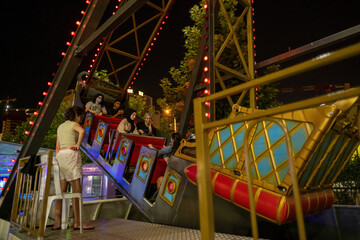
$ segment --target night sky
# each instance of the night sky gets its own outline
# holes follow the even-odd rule
[[[53,80],[52,73],[57,71],[57,64],[62,58],[61,53],[67,49],[66,42],[72,39],[70,32],[76,30],[75,22],[81,19],[81,10],[85,10],[87,6],[84,1],[65,0],[39,1],[24,1],[0,0],[0,14],[2,24],[2,49],[0,69],[1,77],[0,99],[4,99],[8,96],[17,99],[16,103],[11,103],[12,107],[23,108],[36,107],[38,101],[43,101],[42,92],[48,90],[47,82]],[[257,56],[256,61],[258,62],[280,54],[346,29],[360,24],[360,17],[358,13],[360,8],[360,1],[351,0],[347,1],[333,0],[301,0],[283,1],[255,0],[255,40]],[[191,23],[188,14],[188,9],[198,0],[177,0],[165,27],[163,38],[159,38],[158,45],[153,48],[153,54],[149,59],[149,65],[144,66],[142,73],[155,87],[161,78],[166,77],[171,66],[177,66],[183,55],[183,41],[181,29]],[[344,63],[344,69],[338,70],[342,77],[326,78],[323,72],[315,74],[316,77],[303,76],[309,83],[318,81],[325,82],[344,81],[351,82],[353,86],[359,84],[360,68],[355,66],[360,66],[360,58],[355,58]],[[160,89],[151,92],[158,92],[153,97],[160,97]],[[134,85],[144,91],[142,84]],[[85,70],[79,68],[79,72]],[[294,83],[289,81],[288,85]],[[357,74],[357,79],[353,76]]]

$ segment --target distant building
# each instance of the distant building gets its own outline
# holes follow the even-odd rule
[[[23,122],[25,122],[28,117],[32,114],[34,110],[26,109],[6,109],[3,113],[2,120],[2,139],[4,139],[11,134],[15,134],[15,128]]]

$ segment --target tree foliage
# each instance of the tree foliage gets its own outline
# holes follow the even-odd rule
[[[164,132],[174,117],[178,119],[183,110],[184,101],[189,84],[191,73],[198,50],[199,44],[202,37],[202,30],[207,21],[205,17],[206,11],[203,5],[207,2],[203,0],[198,4],[194,5],[190,10],[190,18],[193,22],[193,26],[186,26],[183,30],[185,40],[184,45],[186,52],[178,67],[171,67],[169,72],[172,78],[162,78],[160,84],[164,96],[156,101],[162,110],[171,109],[171,116],[164,115]],[[243,65],[241,60],[238,56],[234,40],[230,40],[227,45],[218,61],[227,66],[231,66],[232,69],[237,70],[243,69]],[[278,91],[273,85],[258,88],[258,103],[259,108],[273,107],[280,104],[276,98]],[[216,27],[214,39],[215,49],[219,49],[230,30],[225,17],[220,10]],[[241,21],[235,30],[235,33],[240,42],[240,47],[246,61],[247,57],[247,34],[245,22]],[[224,4],[231,22],[234,25],[239,16],[238,8],[239,4],[237,0],[224,0]],[[216,102],[216,118],[223,118],[227,116],[231,110],[231,106],[228,104],[226,99]],[[227,87],[235,86],[241,83],[238,79],[231,79],[226,82]],[[278,70],[280,66],[273,66],[267,70],[270,72]],[[247,99],[240,104],[248,107],[249,100]],[[216,92],[222,89],[218,86],[216,86]]]

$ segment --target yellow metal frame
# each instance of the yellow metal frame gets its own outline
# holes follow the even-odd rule
[[[276,108],[271,108],[264,111],[254,111],[250,114],[242,114],[235,117],[210,122],[204,115],[206,111],[205,102],[211,102],[213,105],[216,100],[227,98],[230,105],[232,102],[230,97],[240,93],[240,96],[236,103],[239,104],[244,97],[246,92],[250,90],[250,107],[255,108],[255,100],[254,88],[268,84],[305,72],[349,58],[360,54],[360,43],[336,51],[323,58],[312,59],[274,73],[266,75],[257,79],[254,78],[254,70],[251,2],[246,0],[240,3],[246,8],[236,23],[232,25],[228,17],[222,0],[218,0],[221,10],[224,15],[229,27],[230,31],[214,60],[214,65],[209,67],[214,68],[217,79],[221,86],[225,90],[204,97],[195,99],[194,105],[195,130],[197,138],[196,148],[197,164],[197,177],[199,197],[200,225],[201,235],[203,239],[214,239],[214,218],[212,196],[212,187],[210,175],[210,167],[209,141],[214,133],[214,129],[232,124],[234,123],[257,120],[292,111],[318,106],[321,104],[358,96],[360,95],[360,88],[356,88],[350,89],[344,92],[335,93],[284,105]],[[287,139],[286,143],[288,148],[291,177],[295,202],[297,221],[300,239],[306,239],[300,201],[300,196],[293,159],[289,136],[284,132]],[[231,37],[234,42],[240,58],[243,65],[245,74],[217,62]],[[244,18],[246,13],[247,14],[248,64],[241,57],[242,53],[236,39],[233,35],[234,29],[239,22],[240,18]],[[252,180],[248,179],[249,198],[251,196],[251,219],[254,239],[258,239],[255,208],[252,190]],[[226,72],[246,82],[234,87],[226,89],[225,85],[221,77],[220,71]],[[250,176],[248,165],[248,161],[246,161],[247,169],[247,176]],[[245,139],[244,144],[249,144]]]

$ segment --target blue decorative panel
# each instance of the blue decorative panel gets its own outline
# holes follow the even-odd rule
[[[290,130],[296,127],[299,123],[294,121],[288,120],[284,121],[286,122],[286,126],[288,130]]]
[[[265,140],[264,135],[260,135],[259,138],[254,141],[253,147],[255,155],[255,159],[256,158],[267,149],[266,143]]]
[[[241,123],[236,123],[232,125],[233,129],[233,132],[235,132],[240,128],[243,126],[243,122],[239,122]]]
[[[162,199],[170,205],[172,206],[175,200],[178,189],[178,187],[180,183],[180,179],[176,176],[174,172],[170,171],[172,172],[168,172],[166,178],[166,183],[163,185],[161,195],[160,195]]]
[[[218,149],[219,145],[218,141],[217,136],[215,133],[214,136],[210,145],[210,154],[211,154]]]
[[[286,149],[286,144],[287,143],[283,142],[281,144],[274,149],[273,148],[273,153],[274,159],[276,166],[279,166],[287,160],[288,156],[287,147]]]
[[[245,130],[243,130],[239,132],[235,137],[235,141],[237,149],[238,150],[243,146],[243,142],[245,133]]]
[[[101,141],[105,134],[105,126],[103,122],[100,122],[98,126],[98,127],[95,140],[97,142],[100,144],[101,144]]]
[[[226,145],[222,147],[223,154],[223,158],[225,162],[230,156],[234,154],[234,150],[233,148],[232,141],[229,141]]]
[[[260,176],[261,179],[265,177],[268,174],[273,171],[272,166],[271,168],[270,160],[268,156],[266,156],[258,162],[257,165]]]
[[[232,170],[236,168],[237,164],[236,157],[234,156],[230,161],[226,162],[225,167],[228,169]]]
[[[289,166],[287,164],[287,166],[282,169],[283,170],[278,171],[278,175],[281,183],[283,181],[289,170]]]
[[[283,133],[282,130],[278,124],[275,124],[273,125],[267,130],[270,142],[271,146],[272,145],[282,137],[283,137]]]
[[[224,129],[220,130],[220,137],[221,143],[225,142],[231,135],[230,128],[230,126],[229,126]]]
[[[138,162],[139,162],[139,165],[137,171],[137,177],[144,182],[145,182],[146,177],[149,169],[150,168],[151,160],[148,155],[143,154],[140,158]]]
[[[307,136],[304,127],[301,127],[300,129],[291,135],[291,139],[293,147],[294,154],[298,153],[300,151],[304,144],[307,139]]]
[[[221,166],[222,164],[219,152],[215,154],[211,159],[211,163],[216,165]]]

